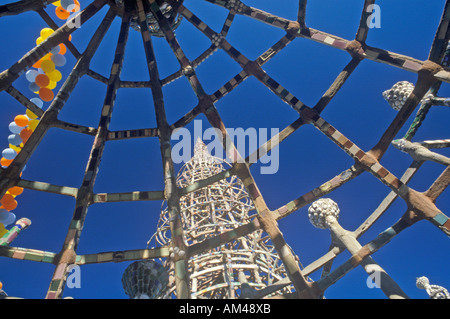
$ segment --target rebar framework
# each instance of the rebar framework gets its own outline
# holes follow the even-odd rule
[[[215,248],[215,240],[225,233],[233,231],[241,226],[249,224],[255,216],[254,206],[249,197],[242,182],[234,175],[229,178],[222,180],[180,197],[180,205],[184,234],[184,240],[189,248],[188,252],[190,256],[189,263],[191,298],[218,299],[253,298],[257,291],[286,278],[286,272],[284,267],[276,253],[269,237],[260,228],[245,236],[241,237]],[[178,174],[177,187],[183,188],[225,171],[224,165],[230,166],[219,158],[211,156],[205,144],[199,139],[196,143],[192,159],[185,164]],[[156,233],[152,237],[159,246],[171,246],[171,241],[168,209],[162,211]],[[165,264],[171,279],[167,288],[166,297],[176,294],[174,283],[174,266],[170,258],[176,255],[187,254],[183,251],[170,249],[171,254]],[[196,254],[197,247],[209,241],[211,247],[203,253]],[[287,288],[278,293],[292,292]]]
[[[246,5],[240,1],[206,0],[229,11],[221,31],[216,32],[179,1],[167,1],[185,23],[190,23],[213,44],[192,62],[186,57],[173,30],[173,23],[161,11],[161,1],[149,0],[124,1],[124,7],[111,0],[93,0],[77,15],[82,25],[106,5],[110,7],[84,52],[80,53],[67,37],[77,30],[65,24],[58,28],[44,10],[48,0],[23,0],[0,6],[0,19],[34,9],[55,32],[49,38],[31,50],[9,68],[0,73],[0,89],[13,97],[23,106],[41,117],[39,124],[22,150],[8,167],[0,170],[0,198],[12,186],[74,197],[76,202],[67,235],[60,252],[50,252],[18,247],[0,246],[0,256],[53,264],[55,269],[46,298],[62,298],[68,265],[167,258],[174,264],[170,292],[181,298],[226,296],[232,298],[241,295],[236,290],[248,279],[255,298],[263,298],[292,286],[284,297],[315,298],[322,296],[326,289],[386,244],[399,233],[421,220],[429,221],[445,234],[450,236],[450,219],[434,204],[450,182],[448,165],[426,192],[420,192],[406,185],[428,157],[413,157],[413,161],[402,177],[397,177],[381,164],[381,160],[393,140],[427,94],[436,95],[442,82],[450,83],[446,51],[450,34],[450,3],[446,2],[438,29],[427,60],[421,60],[367,45],[367,9],[375,0],[365,0],[356,38],[349,40],[306,26],[307,0],[299,0],[298,21],[288,20]],[[170,153],[170,137],[173,130],[187,125],[200,114],[204,114],[211,125],[227,136],[226,127],[215,104],[250,77],[254,77],[298,114],[294,121],[257,150],[257,158],[261,157],[305,125],[311,125],[342,149],[355,163],[350,168],[276,209],[269,209],[250,171],[251,163],[243,163],[235,146],[224,143],[224,148],[234,161],[226,171],[215,165],[206,173],[194,166],[186,166],[177,185]],[[333,244],[328,252],[304,268],[287,244],[276,222],[333,191],[367,171],[392,191],[354,232],[355,238],[360,237],[385,213],[395,199],[401,198],[408,207],[402,218],[384,232],[352,254],[351,258],[331,271],[332,262],[346,247]],[[320,115],[354,71],[365,60],[371,60],[415,73],[418,77],[413,90],[378,142],[370,150],[364,151]],[[168,216],[164,215],[157,238],[161,247],[153,248],[77,255],[77,247],[89,206],[108,202],[166,200]],[[307,106],[273,78],[263,68],[264,64],[297,38],[308,39],[349,53],[350,61],[314,106]],[[117,193],[94,193],[93,188],[104,146],[117,139],[159,138],[165,189]],[[82,184],[77,188],[21,179],[20,173],[48,131],[54,128],[95,136]],[[19,76],[59,43],[66,43],[77,61],[49,108],[44,113],[13,85]],[[157,127],[118,131],[108,130],[116,94],[120,88],[151,88]],[[81,77],[86,75],[106,85],[107,90],[98,127],[88,127],[62,121],[57,117]],[[235,15],[242,15],[287,32],[275,44],[253,61],[240,52],[226,40]],[[223,50],[243,69],[214,93],[205,92],[196,74],[196,68],[217,50]],[[120,75],[131,18],[138,22],[147,60],[150,81],[121,81]],[[162,87],[183,76],[187,77],[199,103],[173,124],[167,122]],[[103,76],[91,69],[90,62],[115,17],[123,19],[109,78]],[[180,70],[160,80],[147,18],[151,14],[180,64]],[[429,104],[423,105],[405,139],[410,141],[428,112]],[[227,187],[226,193],[242,208],[228,207],[215,196],[221,192],[218,184]],[[221,271],[204,266],[206,259],[220,256],[230,257],[220,261]],[[324,270],[322,278],[315,283],[308,281],[307,276],[320,269]],[[266,277],[257,279],[261,269],[275,264],[280,268],[264,270]],[[192,205],[199,198],[209,199],[208,204]],[[260,248],[264,252],[257,256],[247,250]],[[242,204],[239,195],[248,194],[249,199]],[[237,266],[233,260],[246,260]],[[247,214],[252,208],[256,209],[254,215]],[[218,288],[206,292],[206,286]],[[171,240],[165,233],[170,228]],[[205,225],[194,231],[195,225]],[[234,214],[235,209],[244,215]],[[446,147],[449,143],[439,142]]]

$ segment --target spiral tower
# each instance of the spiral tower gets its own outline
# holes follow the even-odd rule
[[[203,253],[190,255],[189,264],[189,274],[192,298],[220,299],[249,298],[254,298],[257,291],[286,278],[286,272],[282,263],[275,251],[268,235],[260,229],[242,237],[237,238],[219,246],[215,244],[213,239],[230,234],[235,230],[252,222],[256,216],[254,206],[241,180],[234,176],[227,178],[180,197],[181,216],[184,233],[184,241],[192,254],[207,242],[212,247]],[[194,148],[194,155],[188,162],[184,164],[177,177],[177,187],[183,188],[221,173],[231,166],[220,158],[212,156],[203,142],[198,138]],[[153,237],[159,246],[172,246],[171,241],[169,221],[169,213],[166,206],[161,213],[157,231]],[[186,252],[176,248],[169,248],[170,255],[165,264],[171,279],[165,295],[175,295],[174,265],[171,259],[176,255],[183,256]],[[292,291],[292,287],[287,287],[278,293],[284,293]]]
[[[365,289],[367,276],[381,275],[380,288],[390,298],[407,298],[412,291],[409,286],[420,274],[419,286],[436,298],[448,298],[448,293],[429,282],[447,286],[446,278],[436,278],[411,266],[431,260],[426,270],[447,272],[450,225],[448,213],[448,186],[450,182],[448,123],[450,68],[450,0],[430,1],[423,5],[434,9],[433,18],[416,21],[401,6],[409,6],[411,1],[356,0],[346,6],[357,14],[351,36],[318,23],[340,14],[313,1],[193,0],[21,0],[0,4],[0,21],[5,38],[18,30],[43,29],[9,38],[5,59],[0,59],[0,101],[3,105],[0,132],[4,133],[5,148],[0,161],[0,253],[1,261],[0,298],[21,297],[29,288],[15,264],[19,261],[32,275],[50,270],[45,277],[48,289],[40,294],[47,299],[62,299],[73,270],[94,264],[117,263],[112,281],[122,282],[126,295],[132,298],[320,298],[351,276],[346,276],[361,265],[365,272],[361,280]],[[177,174],[172,156],[172,133],[189,126],[198,117],[226,138],[229,127],[279,127],[279,131],[250,154],[241,154],[235,145],[221,144],[231,160],[227,163],[211,155],[200,140],[195,146],[195,154]],[[116,146],[137,141],[149,141],[144,148],[133,147],[135,159],[149,156],[140,171],[154,174],[143,183],[131,182],[132,188],[109,190],[98,187],[107,157],[120,158]],[[377,25],[369,21],[375,16],[378,1],[384,16],[399,17],[414,40],[410,47],[418,48],[427,34],[429,46],[425,52],[399,53],[376,35]],[[111,217],[117,203],[153,202],[158,209],[139,209],[139,218],[155,218],[155,223],[139,234],[146,236],[138,245],[134,232],[140,219],[122,222]],[[287,174],[268,179],[256,173],[252,155],[258,160],[281,147]],[[70,157],[75,147],[62,143],[49,147],[55,132],[89,141],[81,159]],[[63,174],[75,174],[74,164],[82,163],[76,178],[67,182],[55,176],[59,155],[67,156],[68,167]],[[112,119],[124,120],[139,104],[141,112],[151,110],[146,122],[140,121],[141,113],[124,126],[114,127]],[[135,168],[124,159],[109,175],[123,173],[119,185],[131,176],[125,170]],[[53,212],[49,197],[69,199],[62,209]],[[21,210],[30,195],[36,196],[39,209]],[[74,119],[63,116],[66,109],[86,111]],[[91,242],[81,240],[93,221],[102,221],[91,229]],[[426,12],[418,5],[410,8],[420,20]],[[120,248],[105,248],[101,245],[118,238]],[[96,235],[112,229],[116,232],[108,239]],[[131,60],[131,79],[124,76],[127,65]],[[397,257],[413,246],[412,256]],[[407,26],[419,27],[421,35],[409,31]],[[122,100],[121,92],[135,90]],[[34,175],[29,172],[44,171],[50,175]],[[393,271],[388,264],[394,262],[400,268]],[[131,99],[145,90],[140,101]],[[118,225],[101,228],[106,221]],[[147,151],[156,144],[156,155]],[[97,280],[102,270],[89,278]],[[146,247],[145,242],[150,234],[154,234]],[[135,75],[144,69],[144,78]],[[76,100],[94,95],[98,98]]]

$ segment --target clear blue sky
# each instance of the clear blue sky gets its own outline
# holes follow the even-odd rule
[[[252,166],[252,173],[270,209],[275,209],[308,192],[351,166],[353,162],[345,153],[312,126],[304,126],[281,144],[279,151],[280,169],[275,175],[260,175],[258,165]],[[399,80],[416,81],[415,74],[371,61],[363,61],[336,97],[322,113],[324,118],[359,146],[366,151],[374,146],[396,114],[380,94]],[[427,276],[432,283],[450,288],[450,279],[448,275],[450,240],[430,222],[422,221],[402,233],[372,256],[412,298],[427,298],[426,292],[415,287],[415,277]],[[95,204],[90,206],[77,253],[82,254],[143,248],[155,229],[161,206],[161,201]],[[313,106],[351,58],[347,53],[304,39],[297,39],[263,67],[270,75],[307,105]],[[429,52],[445,1],[405,0],[389,1],[376,1],[381,7],[381,28],[370,30],[367,42],[370,45],[425,60]],[[107,142],[94,192],[121,192],[164,189],[158,140],[154,138]],[[94,137],[52,128],[47,134],[29,161],[22,178],[74,187],[80,186]],[[27,190],[18,198],[18,207],[14,212],[18,218],[26,217],[32,220],[32,225],[13,242],[12,246],[56,252],[60,251],[73,213],[75,200],[61,195]],[[250,78],[216,104],[226,126],[232,128],[283,128],[295,120],[297,114],[254,78]],[[353,230],[373,212],[390,190],[367,172],[327,196],[339,203],[341,211],[340,223],[345,229]],[[308,1],[306,25],[351,40],[356,36],[363,0]],[[49,264],[0,258],[0,279],[8,295],[29,298],[44,298],[55,266]],[[37,13],[29,12],[22,15],[0,18],[0,71],[8,68],[33,47],[41,29],[47,26]],[[314,228],[307,219],[307,206],[278,222],[286,239],[305,266],[326,253],[330,244],[330,232]],[[121,275],[129,263],[106,263],[82,266],[81,289],[65,289],[65,295],[77,298],[126,298],[121,285]],[[110,129],[115,130],[156,127],[150,89],[121,89],[118,94]],[[60,119],[73,123],[96,127],[106,91],[105,85],[85,76],[81,80],[60,114]],[[250,59],[254,59],[282,37],[283,31],[243,16],[236,16],[227,38],[231,44]],[[207,93],[213,93],[242,69],[224,51],[218,51],[195,70]],[[367,288],[365,271],[359,266],[326,291],[326,298],[385,298],[380,290]],[[196,98],[186,79],[182,78],[163,88],[168,120],[172,124],[197,104]],[[122,80],[148,80],[148,73],[140,34],[131,29],[122,76]],[[448,138],[449,108],[435,106],[415,137],[414,141]],[[184,20],[176,32],[180,44],[189,59],[193,60],[210,45],[209,40],[188,22]],[[121,21],[116,19],[92,61],[91,69],[108,77]],[[220,31],[227,14],[226,10],[201,0],[186,0],[185,5],[216,31]],[[3,148],[7,148],[8,125],[17,114],[24,114],[25,108],[3,91],[0,95],[0,135]],[[245,3],[292,20],[296,20],[298,0],[252,0]],[[398,199],[388,211],[360,240],[363,245],[398,220],[406,210],[404,202]],[[180,67],[164,38],[153,40],[162,79]],[[410,156],[390,147],[380,163],[399,178],[411,162]],[[434,163],[426,163],[409,185],[419,191],[425,191],[445,167]],[[105,7],[99,14],[73,34],[73,42],[81,53],[106,12]],[[36,96],[27,89],[27,81],[23,74],[13,85],[30,98]],[[447,189],[437,201],[438,208],[448,213],[450,205]],[[66,66],[59,68],[65,80],[75,61],[68,51]],[[443,84],[439,96],[450,96],[449,84]],[[350,256],[345,252],[334,261],[336,266]],[[411,122],[411,118],[397,137],[402,138]],[[209,127],[204,117],[199,115],[204,127]],[[320,276],[319,271],[310,276],[316,281]],[[52,17],[54,8],[51,4],[47,10]],[[90,1],[80,0],[83,9]],[[449,150],[440,150],[442,154],[449,156]]]

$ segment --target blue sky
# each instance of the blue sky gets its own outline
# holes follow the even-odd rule
[[[279,146],[279,171],[274,175],[260,175],[258,163],[252,166],[252,173],[270,209],[275,209],[308,192],[351,166],[353,162],[343,151],[312,126],[303,126]],[[416,82],[416,74],[371,61],[363,61],[321,116],[366,151],[374,146],[396,114],[380,94],[398,81]],[[450,242],[446,236],[429,222],[422,221],[403,232],[372,256],[412,298],[427,298],[426,292],[415,287],[415,277],[427,276],[432,283],[450,288],[450,279],[448,275]],[[94,204],[90,207],[77,252],[81,254],[143,248],[155,230],[161,206],[161,201]],[[351,58],[347,53],[299,37],[262,67],[275,79],[308,106],[314,105]],[[434,37],[445,1],[404,0],[392,1],[377,1],[381,8],[381,28],[370,30],[367,44],[422,60],[426,59]],[[94,189],[96,193],[164,189],[158,140],[154,138],[108,141]],[[28,162],[22,178],[74,187],[80,186],[94,137],[51,128]],[[12,246],[60,252],[74,209],[75,199],[65,196],[28,190],[18,197],[17,217],[31,218],[32,225],[13,242]],[[250,78],[216,104],[226,126],[232,128],[284,128],[297,118],[297,114],[254,78]],[[365,173],[327,196],[336,201],[341,209],[340,223],[345,229],[354,230],[370,215],[389,192],[386,186],[369,174]],[[359,22],[363,0],[324,1],[308,1],[306,24],[310,27],[334,34],[349,40],[354,38]],[[29,12],[16,16],[0,18],[0,71],[8,68],[33,47],[41,29],[47,26],[37,13]],[[44,298],[54,270],[54,265],[0,258],[0,279],[8,295],[29,298]],[[330,232],[314,228],[307,219],[307,206],[279,221],[279,226],[289,244],[305,266],[326,253],[330,244]],[[126,298],[120,282],[123,271],[130,263],[107,263],[82,266],[81,288],[65,289],[64,295],[76,298]],[[115,130],[155,127],[156,123],[150,89],[119,89],[110,129]],[[73,123],[96,127],[106,91],[105,85],[85,76],[80,81],[60,114],[60,119]],[[226,40],[250,59],[255,59],[283,36],[283,31],[244,16],[236,16]],[[242,70],[225,52],[219,50],[196,69],[197,74],[206,92],[211,94]],[[186,78],[181,78],[163,88],[168,121],[172,124],[197,104],[197,100]],[[367,288],[365,271],[359,266],[326,291],[326,298],[385,298],[380,290]],[[121,80],[149,80],[141,36],[131,29]],[[434,106],[413,141],[448,138],[449,109]],[[183,21],[176,32],[179,43],[189,59],[193,60],[210,46],[210,41],[187,21]],[[93,70],[105,76],[109,75],[121,20],[116,18],[90,65]],[[185,5],[216,31],[220,31],[227,14],[226,10],[201,0],[186,0]],[[3,139],[3,147],[7,148],[8,125],[17,114],[24,114],[25,108],[6,93],[0,92],[0,135]],[[291,20],[296,20],[298,0],[251,0],[244,3]],[[406,209],[405,203],[398,199],[374,226],[359,239],[364,245],[400,218]],[[164,38],[153,41],[161,79],[178,70],[179,65]],[[442,165],[426,162],[410,184],[412,188],[424,192],[444,169]],[[412,161],[408,155],[390,147],[380,163],[399,178]],[[98,14],[73,34],[73,42],[81,53],[106,12],[104,7]],[[26,88],[28,83],[23,74],[13,85],[30,98],[36,96]],[[450,211],[447,189],[436,202],[443,213]],[[67,52],[67,65],[59,69],[65,80],[76,60]],[[450,96],[449,84],[443,84],[438,96]],[[350,256],[344,252],[334,261],[337,266]],[[411,123],[411,118],[396,137],[402,138]],[[310,275],[313,280],[320,278],[320,271]],[[53,17],[54,8],[51,4],[46,11]],[[208,125],[203,116],[199,116],[205,129]],[[83,9],[90,1],[79,0]],[[449,156],[449,149],[439,152]]]

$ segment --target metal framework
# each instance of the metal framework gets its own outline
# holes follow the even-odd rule
[[[45,298],[62,298],[69,265],[156,259],[168,259],[171,271],[170,292],[180,298],[225,296],[232,298],[241,295],[236,289],[248,280],[254,298],[273,296],[285,298],[318,298],[344,275],[359,265],[370,263],[372,255],[404,230],[422,220],[430,222],[446,235],[450,235],[450,219],[434,203],[450,183],[449,162],[443,162],[443,171],[426,192],[420,192],[407,185],[424,162],[436,157],[419,154],[423,148],[448,147],[448,140],[426,141],[415,148],[409,144],[433,104],[448,105],[447,100],[436,96],[442,82],[450,82],[447,49],[450,32],[450,2],[446,2],[440,23],[427,60],[422,60],[367,45],[366,40],[369,30],[366,21],[369,14],[367,9],[376,0],[365,0],[356,37],[349,40],[306,26],[307,0],[299,0],[297,21],[288,20],[246,5],[238,0],[207,0],[229,12],[222,29],[217,33],[179,1],[133,0],[93,0],[77,15],[82,25],[106,6],[110,8],[83,53],[67,40],[74,29],[66,23],[59,28],[43,9],[55,0],[23,0],[0,6],[0,19],[34,9],[55,32],[0,74],[0,91],[10,95],[41,118],[38,125],[21,151],[8,167],[0,170],[0,197],[13,186],[74,197],[76,201],[71,222],[61,252],[49,252],[6,245],[0,246],[0,256],[53,264],[55,269]],[[356,163],[349,168],[275,210],[269,208],[250,171],[251,163],[244,163],[235,146],[224,143],[225,150],[235,161],[225,170],[218,164],[203,167],[199,164],[211,157],[197,155],[183,170],[177,183],[171,156],[170,136],[173,130],[185,126],[201,114],[226,137],[227,131],[215,104],[250,77],[255,78],[298,113],[298,117],[275,137],[259,148],[256,157],[261,157],[304,125],[313,126],[339,147]],[[418,76],[397,114],[379,140],[370,150],[363,150],[320,115],[362,61],[367,59],[412,72]],[[367,171],[392,191],[350,236],[334,222],[329,228],[340,240],[334,240],[328,252],[304,268],[286,242],[277,222],[337,189]],[[77,249],[89,206],[95,203],[144,200],[166,201],[167,206],[162,215],[156,238],[160,246],[153,248],[79,255]],[[308,106],[286,89],[264,70],[263,65],[297,38],[308,39],[349,53],[350,61],[314,106]],[[133,138],[159,138],[165,186],[163,190],[120,193],[94,193],[93,188],[104,149],[109,141]],[[48,131],[54,127],[95,137],[82,184],[77,188],[21,179],[20,173]],[[43,111],[13,85],[20,75],[61,42],[65,43],[77,62],[47,110]],[[150,88],[158,127],[112,132],[109,127],[117,91],[123,88]],[[107,91],[97,128],[63,122],[57,117],[82,76],[88,76],[106,85]],[[285,35],[256,59],[251,61],[226,40],[235,15],[242,15],[285,31]],[[211,95],[206,93],[196,73],[196,67],[217,50],[223,50],[243,69]],[[141,32],[150,81],[122,81],[120,77],[129,28],[132,24]],[[183,76],[187,78],[198,100],[198,104],[173,124],[167,121],[162,87]],[[166,4],[186,23],[192,24],[212,45],[192,62],[186,57],[173,30],[177,21],[174,14],[166,14]],[[420,104],[414,121],[404,138],[401,148],[411,154],[413,161],[403,176],[396,176],[380,163],[390,144]],[[100,75],[91,68],[90,62],[113,20],[118,17],[122,20],[113,64],[108,78]],[[409,207],[401,219],[367,244],[362,245],[356,240],[371,227],[398,197]],[[151,39],[156,22],[158,34],[166,39],[180,65],[179,70],[164,79],[160,78]],[[217,253],[230,258],[220,261],[222,275],[225,264],[229,272],[228,281],[220,282],[214,279],[220,277],[213,267],[204,267],[207,258],[219,261]],[[332,270],[333,260],[346,249],[351,252],[351,258]],[[322,278],[314,282],[308,281],[308,275],[323,268]],[[265,251],[257,256],[248,251],[253,249]],[[209,202],[196,203],[200,198]],[[221,201],[222,195],[231,201]],[[256,214],[248,214],[253,207]],[[265,262],[259,256],[267,256]]]
[[[254,298],[258,290],[265,288],[276,282],[286,278],[286,271],[274,249],[270,239],[261,229],[257,229],[245,236],[240,237],[221,245],[217,246],[216,238],[225,233],[230,233],[241,226],[250,224],[256,213],[252,202],[242,182],[236,176],[232,176],[180,197],[181,217],[183,222],[184,240],[188,245],[192,256],[189,261],[189,268],[191,292],[191,298],[215,299]],[[205,144],[199,139],[196,143],[192,159],[185,164],[178,175],[177,184],[178,188],[184,188],[225,171],[224,165],[230,166],[222,160],[210,155]],[[171,246],[169,213],[166,207],[161,214],[157,231],[149,242],[154,238],[158,246]],[[185,255],[184,251],[169,249],[170,258],[164,262],[169,274],[170,278],[164,297],[168,297],[176,294],[174,282],[175,270],[171,261],[175,255]],[[287,288],[280,292],[291,292],[292,288]],[[207,250],[202,252],[208,246]]]

